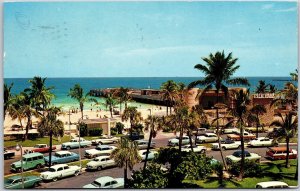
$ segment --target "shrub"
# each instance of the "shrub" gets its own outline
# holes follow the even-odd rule
[[[259,164],[253,161],[247,160],[245,160],[244,171],[244,177],[255,177],[262,175],[262,170]],[[229,169],[230,173],[231,173],[237,176],[239,175],[241,167],[241,162],[239,161],[240,162],[233,163],[230,167]]]
[[[132,127],[134,128],[132,128],[134,132],[139,132],[139,133],[143,132],[144,126],[140,123],[137,124]]]
[[[209,129],[210,128],[210,124],[208,123],[202,123],[201,126],[201,128],[204,128]]]
[[[116,125],[115,129],[116,128],[117,129],[117,133],[120,134],[122,134],[123,131],[125,126],[124,125],[123,123],[119,122],[117,122]]]
[[[89,136],[101,136],[103,131],[103,129],[101,128],[95,128],[93,129],[89,129],[88,132]]]
[[[111,128],[111,135],[116,135],[117,133],[117,128]]]
[[[82,123],[81,123],[76,127],[78,128],[80,132],[80,136],[87,136],[88,134],[88,129],[86,124]]]

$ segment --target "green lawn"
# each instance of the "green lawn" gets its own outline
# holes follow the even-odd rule
[[[30,176],[35,175],[36,176],[40,176],[40,173],[36,171],[32,171],[28,172],[23,172],[23,175],[26,176]],[[21,176],[21,174],[15,175],[16,174],[12,175],[6,175],[5,178],[11,177],[14,176]]]
[[[290,160],[291,167],[290,168],[286,168],[284,167],[285,163],[285,161],[280,160],[282,161],[275,161],[271,163],[262,164],[261,166],[262,166],[264,174],[262,177],[251,177],[245,178],[241,181],[233,180],[235,179],[228,180],[224,180],[225,188],[255,188],[255,185],[260,182],[269,181],[282,181],[286,183],[290,186],[296,186],[298,185],[298,181],[293,179],[296,171],[296,160]],[[218,183],[217,178],[213,177],[215,178],[209,178],[205,180],[185,180],[184,182],[196,184],[200,187],[205,188],[216,188],[220,187]]]
[[[4,147],[14,147],[17,145],[15,144],[20,144],[24,147],[32,147],[37,144],[49,144],[49,137],[44,137],[42,138],[38,138],[31,140],[21,141],[23,140],[18,140],[4,141]],[[59,142],[57,138],[53,138],[53,145],[58,145],[62,143],[70,141],[69,136],[65,136],[61,138],[61,142]]]
[[[85,160],[81,160],[82,168],[85,168],[87,163],[91,161],[91,159],[83,159]],[[74,165],[80,166],[80,162],[78,161],[74,162],[68,163],[69,166]]]

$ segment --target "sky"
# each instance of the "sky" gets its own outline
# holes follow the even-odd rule
[[[298,19],[296,2],[89,2],[81,3],[77,2],[23,3],[4,3],[4,78],[17,78],[38,76],[47,77],[186,77],[205,76],[193,67],[197,64],[205,64],[202,58],[218,51],[223,51],[227,54],[232,52],[234,58],[238,58],[237,64],[241,67],[233,76],[287,76],[297,68]]]

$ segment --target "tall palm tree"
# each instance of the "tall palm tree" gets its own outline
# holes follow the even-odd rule
[[[162,118],[157,116],[151,115],[149,115],[147,119],[145,121],[145,131],[151,130],[150,131],[149,138],[148,142],[147,151],[146,153],[144,166],[143,170],[145,170],[147,165],[148,155],[150,149],[152,138],[155,138],[159,130],[160,131],[162,128]]]
[[[171,110],[172,105],[178,97],[177,93],[178,89],[178,87],[175,81],[171,80],[167,80],[169,81],[163,83],[160,88],[162,91],[162,100],[164,100],[166,104],[167,110],[167,115],[169,114],[168,111],[169,107],[170,109],[170,115],[172,112],[172,108]]]
[[[105,100],[105,105],[107,109],[108,107],[111,115],[111,118],[113,118],[113,113],[114,105],[115,107],[118,103],[117,100],[115,100],[113,96],[111,95],[113,94],[108,94],[108,95]]]
[[[298,89],[293,83],[289,82],[288,81],[285,85],[285,88],[277,93],[275,97],[276,98],[272,100],[271,105],[271,106],[275,105],[279,105],[283,106],[286,105],[290,105],[292,110],[297,111],[298,101]]]
[[[122,103],[126,104],[125,105],[125,110],[127,107],[128,102],[131,100],[131,97],[129,93],[129,88],[120,87],[119,89],[114,92],[114,96],[118,97],[119,99],[120,109],[120,113],[121,115],[122,107]]]
[[[130,137],[132,137],[132,131],[133,127],[139,123],[142,119],[141,113],[137,111],[136,107],[127,107],[124,111],[121,117],[123,122],[125,119],[125,121],[130,120]]]
[[[38,112],[45,110],[47,106],[51,103],[51,100],[55,97],[53,93],[51,93],[51,90],[55,87],[46,87],[46,79],[48,78],[43,78],[36,76],[32,79],[28,81],[31,83],[31,87],[30,88],[26,88],[24,91],[29,94],[29,95],[33,100],[33,106],[36,110]]]
[[[238,70],[240,66],[236,64],[238,58],[232,58],[232,53],[229,53],[226,57],[223,50],[223,52],[217,52],[213,55],[214,54],[210,54],[208,58],[207,56],[201,59],[206,63],[206,65],[200,64],[195,65],[194,68],[199,70],[205,74],[205,77],[206,78],[191,82],[188,86],[189,89],[198,86],[198,85],[205,86],[198,99],[201,100],[204,93],[208,90],[213,88],[213,85],[216,89],[216,95],[217,93],[216,101],[218,104],[219,100],[219,94],[221,89],[224,93],[225,97],[229,96],[228,95],[228,89],[226,84],[231,85],[249,85],[247,78],[231,78],[234,73]],[[223,163],[226,169],[227,169],[226,161],[224,159],[223,153],[221,145],[219,125],[218,119],[215,127],[217,128],[218,142]],[[216,118],[219,119],[219,110],[216,106]]]
[[[276,93],[277,90],[275,85],[269,84],[269,93]]]
[[[26,116],[24,112],[25,107],[23,105],[23,97],[20,95],[15,95],[11,97],[10,103],[11,101],[10,106],[8,109],[9,115],[11,116],[12,120],[18,119],[19,122],[22,129],[23,129],[22,120],[26,118]]]
[[[244,119],[247,117],[248,113],[247,107],[250,103],[250,101],[249,94],[250,96],[249,89],[245,92],[242,90],[239,91],[234,93],[233,98],[233,99],[235,102],[235,106],[231,111],[234,117],[235,116],[237,119],[237,125],[240,129],[241,145],[242,156],[241,157],[241,167],[239,177],[239,179],[242,179],[244,175],[245,154],[244,149],[245,151],[244,138]]]
[[[57,118],[58,115],[62,114],[61,109],[57,107],[51,106],[45,110],[45,115],[41,117],[41,119],[39,123],[38,124],[38,130],[42,137],[43,136],[46,134],[49,135],[49,147],[52,148],[52,142],[53,136],[58,137],[60,136],[61,138],[64,134],[64,125],[62,121],[58,119]],[[49,149],[49,168],[51,167],[51,163],[52,149]]]
[[[255,114],[256,120],[256,138],[258,138],[258,128],[260,125],[260,121],[259,116],[265,114],[267,112],[265,106],[263,105],[258,104],[254,106],[253,106],[250,110],[251,113]]]
[[[4,84],[4,106],[3,117],[4,117],[3,119],[5,120],[5,117],[8,110],[10,106],[12,101],[12,97],[11,90],[13,86],[13,84],[12,82],[9,86],[6,84]]]
[[[78,101],[80,108],[82,121],[83,119],[83,114],[84,104],[85,102],[89,102],[92,101],[97,103],[97,100],[93,98],[91,98],[89,93],[85,94],[84,95],[84,91],[79,84],[75,84],[73,88],[70,88],[70,90],[68,96],[69,96],[77,101]]]
[[[129,141],[127,138],[122,137],[118,143],[117,148],[111,153],[110,157],[113,158],[119,168],[124,168],[124,180],[125,184],[124,187],[127,188],[128,188],[128,184],[127,173],[128,167],[131,171],[133,169],[134,165],[141,161],[141,158],[138,152],[138,147],[136,143],[134,142]]]
[[[196,128],[202,127],[200,126],[203,124],[207,124],[207,117],[204,111],[204,110],[201,105],[198,104],[198,105],[193,106],[192,109],[192,113],[193,111],[196,118],[195,119],[195,124]],[[197,139],[198,133],[197,131],[195,138],[196,141]],[[196,146],[196,142],[195,140],[195,144]]]
[[[276,116],[280,119],[275,119],[270,125],[270,126],[274,125],[275,126],[280,127],[280,128],[276,130],[275,136],[276,138],[274,139],[279,139],[284,138],[286,141],[286,146],[287,152],[286,163],[285,165],[287,169],[289,166],[289,146],[290,138],[294,137],[296,135],[298,126],[298,119],[297,112],[293,111],[289,111],[288,113],[284,115],[281,113],[276,113],[275,116]]]
[[[290,74],[290,75],[294,81],[298,81],[298,69],[296,69],[295,72],[291,73]]]
[[[255,93],[266,93],[267,92],[267,88],[268,86],[265,82],[264,80],[259,80],[259,83],[257,87],[256,88]]]

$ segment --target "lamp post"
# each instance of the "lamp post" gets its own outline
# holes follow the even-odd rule
[[[20,151],[21,153],[21,173],[22,185],[22,189],[24,189],[24,183],[23,168],[23,150],[21,145],[17,144],[16,147],[16,151]]]

